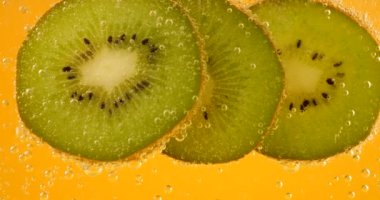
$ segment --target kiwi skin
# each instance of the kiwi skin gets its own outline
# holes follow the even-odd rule
[[[25,111],[25,105],[29,104],[28,100],[22,99],[24,91],[27,86],[23,83],[21,83],[22,77],[22,73],[19,69],[23,63],[23,59],[28,56],[25,50],[29,44],[29,40],[26,40],[20,50],[18,56],[18,67],[16,81],[17,102],[20,116],[26,126],[34,133],[40,136],[42,134],[41,138],[52,146],[61,151],[69,153],[71,155],[76,156],[80,159],[85,159],[103,161],[113,161],[121,159],[126,159],[139,157],[140,152],[145,152],[142,154],[146,154],[146,152],[153,151],[153,147],[161,146],[166,141],[170,134],[168,136],[160,137],[165,134],[163,132],[159,138],[157,136],[150,138],[143,143],[131,148],[135,149],[124,149],[122,153],[118,147],[125,145],[112,145],[112,148],[98,149],[91,148],[91,146],[87,146],[79,143],[73,148],[68,147],[64,144],[55,141],[51,138],[46,137],[44,134],[48,134],[48,131],[43,127],[35,127],[35,123]],[[57,10],[65,6],[64,4],[72,2],[79,2],[77,1],[64,1],[59,3],[52,9],[45,14],[30,33],[28,37],[32,37],[39,32],[39,28],[45,24],[46,20],[56,14]],[[168,131],[165,132],[175,132],[177,123],[181,124],[186,122],[189,118],[185,116],[185,117],[175,122],[171,125],[166,127]],[[200,55],[198,47],[197,47],[188,52],[193,56],[196,51],[197,59]],[[192,38],[196,37],[194,33],[189,29],[188,33]],[[192,99],[189,109],[196,106],[196,105]],[[194,84],[198,86],[197,91],[200,91],[201,83],[197,83]],[[124,140],[117,140],[121,143],[125,143],[128,138]],[[196,39],[193,39],[194,46],[197,46]],[[81,148],[82,145],[85,150],[79,150],[75,148]],[[199,68],[198,64],[193,66]],[[40,113],[36,112],[34,113],[38,115]],[[74,142],[66,142],[70,144]],[[189,111],[189,116],[192,114]],[[184,117],[184,114],[180,115]],[[108,151],[101,151],[106,150]]]
[[[314,2],[297,0],[293,1],[287,0],[283,1],[269,0],[260,3],[250,8],[251,16],[263,24],[270,24],[266,28],[275,45],[284,55],[280,55],[281,62],[285,65],[288,61],[286,57],[288,45],[296,48],[309,48],[309,51],[321,51],[326,56],[317,62],[325,62],[334,58],[344,62],[332,62],[330,66],[344,70],[346,78],[341,83],[345,85],[345,90],[339,88],[336,92],[329,96],[321,94],[322,99],[326,96],[331,98],[324,100],[317,106],[307,106],[306,110],[302,111],[302,107],[294,106],[297,111],[293,113],[289,111],[291,104],[289,94],[284,99],[277,123],[257,148],[259,152],[276,159],[299,160],[320,160],[345,152],[362,142],[373,132],[380,111],[379,79],[374,76],[380,77],[379,64],[376,57],[369,56],[374,53],[380,55],[376,42],[370,35],[371,29],[359,20],[359,26],[357,17],[333,4],[322,4]],[[293,22],[300,18],[297,14],[305,12],[314,13],[310,20],[315,28],[323,38],[333,44],[344,46],[348,49],[335,52],[330,49],[326,51],[320,49],[326,49],[326,45],[312,45],[313,36],[307,35],[313,35],[292,27]],[[290,20],[286,28],[279,26],[280,20],[288,20],[280,14],[289,10],[291,3],[299,4],[298,12],[294,11],[293,21]],[[343,30],[352,34],[354,38],[349,38],[339,33],[337,37],[318,29],[325,26],[333,27],[330,32],[335,33]],[[325,23],[335,19],[343,23],[332,25],[321,24],[320,16],[326,16]],[[337,99],[344,99],[341,108],[328,108]],[[330,115],[324,115],[320,114],[312,115],[317,107]],[[338,88],[340,84],[335,85],[328,78],[324,84]],[[300,37],[311,37],[306,41],[298,42]],[[292,35],[285,36],[281,35],[280,30],[285,33],[291,31]],[[302,28],[307,31],[312,25],[306,24]],[[311,6],[318,7],[318,15],[316,10],[312,10]],[[266,10],[259,8],[268,3]],[[288,113],[292,115],[291,119],[286,118]],[[338,133],[337,141],[332,137]],[[269,9],[277,15],[269,14]],[[307,118],[308,122],[303,122],[302,118]],[[347,52],[343,56],[338,52]],[[360,61],[354,59],[360,56]],[[339,131],[340,126],[345,130]],[[359,42],[357,38],[364,38]],[[310,60],[314,56],[310,53]],[[302,15],[302,19],[308,18]],[[369,88],[367,81],[371,83]],[[362,48],[368,47],[367,51]],[[317,17],[320,21],[315,21]]]

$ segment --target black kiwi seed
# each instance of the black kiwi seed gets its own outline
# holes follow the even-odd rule
[[[338,72],[336,75],[341,78],[343,78],[345,75],[345,73]]]
[[[305,111],[304,105],[300,105],[300,109],[302,112]]]
[[[152,53],[156,52],[159,48],[154,45],[153,44],[150,48],[150,52]]]
[[[130,93],[126,93],[126,96],[127,100],[131,100],[131,98],[132,98]]]
[[[282,53],[281,49],[277,49],[276,52],[278,55],[282,55]]]
[[[76,92],[74,92],[71,94],[71,98],[73,98],[77,96],[79,94]]]
[[[137,39],[137,35],[135,34],[133,34],[131,38],[132,40],[136,40]]]
[[[314,53],[312,56],[312,60],[316,60],[319,54],[318,53]]]
[[[310,104],[310,101],[308,100],[304,100],[302,104],[305,108],[306,107]]]
[[[343,63],[344,62],[340,61],[336,63],[335,62],[333,66],[336,67],[338,67],[342,65]]]
[[[329,78],[325,81],[330,85],[334,85],[335,83],[335,81],[331,78]]]
[[[122,41],[125,41],[126,37],[125,33],[124,35],[123,33],[120,37],[121,42]]]
[[[124,104],[124,100],[123,99],[119,99],[119,103]]]
[[[326,93],[323,93],[321,94],[323,98],[328,99],[329,97],[330,96]]]
[[[80,53],[81,58],[85,60],[86,62],[88,59],[88,58],[86,54],[82,53],[81,55]]]
[[[112,35],[111,37],[110,35],[107,40],[109,43],[112,43],[113,39]]]
[[[100,106],[101,109],[105,109],[105,102],[102,102]]]
[[[203,116],[206,121],[207,119],[208,121],[208,114],[205,110],[203,113]]]
[[[317,106],[315,105],[317,105],[317,101],[314,99],[312,99],[313,105]]]
[[[297,46],[296,44],[297,48],[300,48],[302,44],[302,42],[303,41],[299,40],[297,42]]]
[[[68,80],[72,80],[76,78],[77,77],[73,75],[69,75],[67,78]]]
[[[141,80],[141,85],[142,83],[145,87],[149,87],[150,85],[150,83],[148,81],[144,80],[142,82]]]
[[[90,45],[91,43],[89,39],[85,38],[83,40],[86,45]]]
[[[73,69],[69,66],[65,66],[67,67],[63,67],[62,70],[64,72],[69,72]]]
[[[84,100],[84,98],[81,94],[78,98],[78,101],[80,101]]]
[[[147,45],[149,43],[149,39],[147,38],[145,39],[143,39],[141,43],[143,44],[141,45]]]
[[[88,99],[91,100],[92,100],[93,96],[93,93],[91,91],[88,95]]]
[[[290,112],[294,107],[293,103],[290,103],[289,108]]]
[[[119,105],[117,101],[114,102],[114,107],[117,108],[119,107]]]

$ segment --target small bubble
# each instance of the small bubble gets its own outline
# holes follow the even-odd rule
[[[218,168],[217,171],[220,175],[221,174],[224,172],[224,169],[222,168]]]
[[[326,9],[324,12],[328,15],[331,15],[331,10],[330,9]]]
[[[239,47],[235,47],[234,50],[235,53],[240,54],[241,52],[241,48]]]
[[[119,177],[117,171],[110,171],[107,176],[108,176],[108,179],[113,182],[115,182],[119,180]]]
[[[368,192],[369,190],[369,186],[367,185],[362,185],[361,189],[362,189],[363,192]]]
[[[280,180],[276,182],[276,187],[280,189],[283,188],[284,184],[283,181]]]
[[[370,169],[366,168],[363,168],[365,169],[361,169],[363,170],[361,171],[363,176],[366,177],[370,177],[371,173]]]
[[[143,179],[142,175],[136,175],[135,180],[136,185],[142,185],[143,181]]]
[[[285,195],[285,198],[288,199],[292,199],[293,198],[293,194],[291,192],[287,192]]]
[[[25,14],[29,13],[29,8],[25,6],[21,6],[17,9],[22,13]]]
[[[64,177],[67,179],[72,179],[74,177],[74,173],[71,167],[69,166],[67,167],[66,168],[64,172]]]
[[[154,200],[162,200],[163,199],[162,196],[159,195],[155,195],[153,199]]]
[[[8,65],[10,63],[10,59],[8,58],[2,58],[1,61],[3,64],[4,65]]]
[[[41,193],[40,191],[39,198],[41,200],[48,200],[49,198],[49,196],[47,192],[46,191],[42,191]]]
[[[29,159],[31,159],[32,155],[32,153],[28,150],[24,151],[23,153],[19,154],[18,158],[20,162],[21,161],[25,161]]]
[[[169,194],[170,193],[173,191],[173,187],[170,185],[166,185],[165,188],[165,193]]]
[[[354,191],[350,191],[349,193],[348,191],[348,197],[352,199],[356,197],[356,193]]]
[[[155,125],[156,124],[160,124],[162,121],[163,120],[159,117],[156,117],[154,120]]]
[[[207,129],[211,128],[211,123],[210,122],[206,122],[204,125],[205,128]]]
[[[103,172],[104,168],[102,166],[98,165],[87,164],[83,164],[82,168],[84,173],[89,176],[95,176],[99,175]]]
[[[166,25],[173,25],[174,23],[173,19],[166,19],[165,22]]]
[[[25,167],[26,172],[31,172],[35,169],[34,168],[31,164],[27,164]]]
[[[344,178],[346,182],[351,182],[352,180],[352,176],[350,175],[345,175]]]
[[[244,29],[245,27],[244,23],[239,23],[238,26],[239,28]]]
[[[26,25],[23,27],[24,31],[29,32],[31,29],[32,31],[33,26],[31,25]]]
[[[351,93],[347,90],[345,90],[344,95],[347,96]]]
[[[373,58],[376,58],[377,54],[376,52],[372,52],[371,55]]]
[[[368,87],[368,88],[372,88],[372,82],[371,81],[367,81],[366,83]]]
[[[9,148],[10,153],[14,154],[19,152],[18,146],[14,145]]]
[[[157,15],[157,11],[155,10],[151,10],[149,13],[149,15],[153,17]]]
[[[347,126],[351,126],[352,122],[349,120],[347,121],[346,121],[345,125]]]
[[[250,66],[252,69],[256,69],[257,65],[255,63],[251,63],[253,64],[250,64]]]
[[[221,110],[223,111],[227,111],[228,110],[228,106],[226,104],[222,104],[224,105],[221,105]]]
[[[345,88],[346,86],[347,85],[343,82],[338,85],[342,88]]]
[[[251,32],[247,31],[246,30],[245,35],[246,37],[250,37],[251,36]]]
[[[232,13],[233,9],[232,11],[232,8],[228,8],[227,11],[227,13]]]
[[[7,99],[3,99],[2,98],[1,103],[3,106],[8,106],[9,105],[9,101]]]
[[[269,28],[270,25],[268,21],[264,21],[263,24],[265,27]]]

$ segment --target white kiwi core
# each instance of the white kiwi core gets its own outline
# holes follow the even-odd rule
[[[115,49],[103,48],[95,54],[94,58],[88,61],[81,66],[79,68],[81,76],[81,84],[89,86],[93,86],[103,88],[105,91],[110,93],[114,88],[127,79],[134,76],[137,72],[138,57],[138,53],[135,51],[130,51],[126,49]]]
[[[284,64],[286,83],[286,89],[288,94],[301,94],[314,93],[317,88],[320,79],[322,75],[323,71],[319,69],[308,64],[298,60],[293,60],[291,59],[285,63]]]

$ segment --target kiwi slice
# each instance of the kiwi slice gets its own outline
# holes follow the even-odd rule
[[[286,96],[282,104],[277,123],[272,128],[259,148],[260,152],[275,158],[301,160],[312,160],[325,158],[350,149],[369,135],[379,113],[380,107],[380,52],[377,44],[368,32],[349,16],[335,7],[305,0],[267,0],[251,8],[254,15],[266,26],[272,37],[285,71],[285,83]]]
[[[142,1],[130,0],[64,0],[45,14],[28,36],[19,52],[17,68],[17,100],[20,115],[26,126],[52,146],[62,151],[93,160],[109,161],[128,157],[158,140],[184,118],[187,111],[191,109],[200,90],[201,71],[199,62],[200,52],[188,18],[169,0],[146,0]]]
[[[205,93],[198,98],[202,105],[192,120],[192,124],[184,128],[181,134],[171,140],[166,146],[164,153],[176,159],[193,163],[220,163],[238,159],[253,150],[270,125],[283,89],[283,71],[271,43],[261,29],[249,20],[248,16],[238,10],[227,2],[222,0],[207,0],[203,1],[181,0],[182,6],[194,17],[204,41],[204,49],[208,56],[207,69],[207,77]]]

